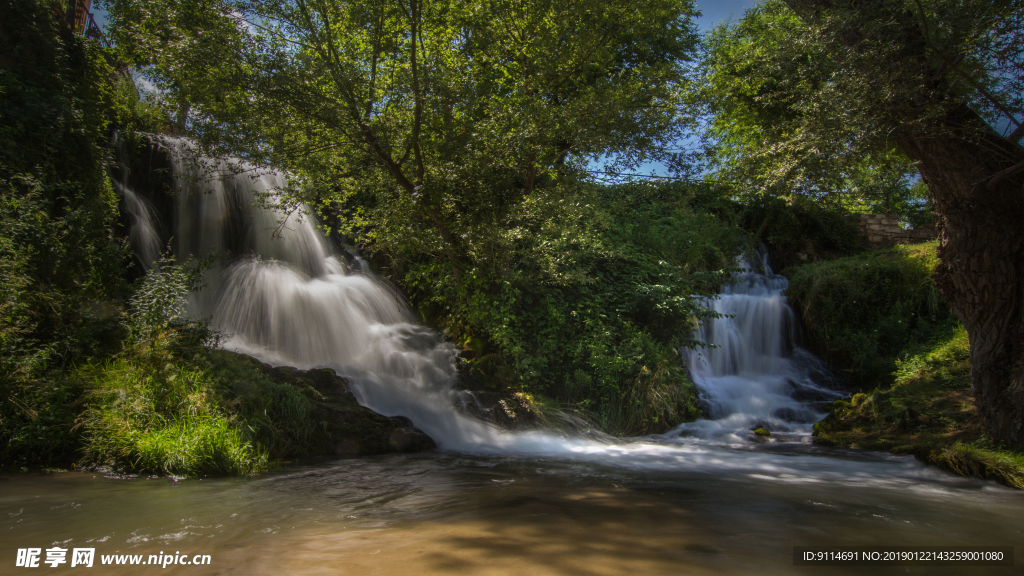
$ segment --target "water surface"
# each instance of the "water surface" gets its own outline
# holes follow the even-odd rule
[[[166,569],[189,574],[539,574],[612,575],[877,573],[875,568],[793,567],[793,545],[1013,545],[1024,540],[1024,500],[1021,493],[987,482],[959,478],[926,468],[908,458],[793,445],[741,451],[719,448],[720,459],[757,457],[747,469],[670,470],[569,459],[473,457],[441,452],[321,461],[284,469],[262,477],[206,479],[128,478],[92,473],[5,476],[0,482],[0,529],[4,530],[2,572],[21,573],[13,565],[17,547],[94,547],[102,554],[211,554],[211,566],[171,566]],[[789,474],[801,459],[845,464],[851,472],[849,480]],[[899,567],[881,573],[1012,574],[1015,567],[941,568]],[[160,567],[98,566],[95,574],[146,573]]]

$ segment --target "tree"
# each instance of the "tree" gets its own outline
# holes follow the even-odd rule
[[[688,122],[680,100],[696,45],[692,0],[641,0],[613,3],[592,0],[370,1],[302,0],[111,0],[112,35],[122,54],[159,87],[170,109],[188,108],[188,134],[216,151],[239,155],[257,164],[285,169],[292,180],[278,201],[314,206],[329,226],[358,241],[431,323],[442,325],[498,388],[541,393],[584,409],[615,431],[634,433],[663,430],[693,402],[676,349],[691,331],[691,321],[709,314],[690,295],[710,292],[719,276],[691,274],[696,270],[727,268],[734,259],[734,229],[719,229],[687,205],[695,197],[691,190],[599,191],[584,175],[587,158],[611,153],[633,163],[675,139]],[[687,245],[687,254],[659,258],[623,243],[618,221],[630,222],[615,207],[634,201],[642,207],[668,195],[676,200],[646,228],[658,230],[650,245]]]
[[[567,161],[607,152],[634,154],[675,137],[679,126],[675,92],[683,80],[681,63],[691,55],[696,40],[689,17],[694,13],[690,0],[645,0],[628,4],[591,1],[475,2],[331,2],[320,0],[206,0],[202,2],[110,0],[116,41],[128,59],[142,66],[180,108],[190,110],[193,134],[252,160],[285,168],[303,180],[304,199],[343,199],[345,189],[384,185],[396,191],[393,200],[427,219],[434,232],[424,249],[443,253],[458,277],[470,252],[465,227],[485,212],[505,208],[567,168]]]
[[[114,76],[99,45],[73,34],[50,3],[37,0],[1,0],[0,9],[0,103],[0,380],[25,377],[74,358],[96,344],[87,311],[89,302],[117,297],[125,289],[121,276],[127,253],[116,235],[117,198],[104,172],[108,162],[104,149],[112,123],[118,118]]]
[[[915,166],[895,146],[881,146],[852,132],[831,139],[819,137],[822,108],[842,105],[834,80],[838,70],[837,63],[808,27],[780,0],[767,0],[748,10],[739,22],[720,24],[705,37],[705,55],[699,66],[699,80],[692,82],[691,97],[709,116],[705,137],[711,149],[715,177],[747,195],[804,196],[832,208],[897,214],[917,225],[929,221],[928,207],[909,180]],[[839,114],[828,115],[839,124],[844,120]],[[847,122],[846,130],[859,128]]]
[[[806,146],[789,157],[794,162],[802,162],[810,150],[829,150],[829,142],[883,152],[896,147],[911,160],[927,185],[942,229],[936,283],[969,333],[971,344],[972,376],[977,405],[993,440],[1024,451],[1024,228],[1024,159],[1021,88],[1024,77],[1024,4],[1018,0],[784,0],[807,27],[799,36],[810,39],[831,58],[833,70],[803,96],[807,113],[785,125],[798,127]]]

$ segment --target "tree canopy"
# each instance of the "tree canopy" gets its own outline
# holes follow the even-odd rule
[[[384,276],[400,285],[426,320],[442,326],[475,357],[473,366],[509,388],[541,392],[591,412],[612,430],[653,431],[694,407],[675,346],[688,342],[693,320],[709,314],[691,295],[713,293],[721,276],[696,272],[729,268],[740,242],[736,229],[691,206],[705,191],[656,186],[600,190],[586,176],[588,159],[611,154],[632,165],[668,150],[693,120],[682,100],[698,45],[692,0],[640,0],[615,4],[593,0],[490,0],[477,2],[265,0],[109,0],[113,37],[123,57],[156,85],[184,131],[215,152],[229,153],[288,172],[290,184],[275,201],[314,207],[323,224],[371,254]],[[686,246],[685,252],[652,255],[620,232],[641,222],[657,234],[639,234],[651,246]]]
[[[678,93],[684,81],[683,64],[692,57],[697,39],[690,19],[695,9],[686,0],[650,0],[628,3],[561,1],[525,2],[365,2],[208,0],[201,2],[111,0],[116,43],[190,117],[192,134],[254,161],[284,168],[301,180],[306,199],[343,198],[347,192],[369,185],[392,189],[397,202],[416,207],[434,227],[433,249],[446,251],[453,262],[463,259],[464,223],[530,193],[542,181],[557,179],[574,161],[603,153],[638,155],[677,136],[681,125]]]

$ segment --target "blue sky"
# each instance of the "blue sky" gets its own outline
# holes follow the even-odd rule
[[[706,32],[710,30],[717,24],[724,20],[732,19],[737,20],[742,17],[746,9],[754,6],[759,2],[756,0],[696,0],[696,5],[703,15],[695,20],[700,32]],[[668,176],[668,171],[662,163],[648,163],[638,167],[634,173],[646,176]],[[687,139],[677,143],[679,148],[691,148],[696,146],[700,143],[695,139]],[[606,162],[599,160],[590,163],[589,170],[600,170]]]
[[[708,30],[720,21],[732,17],[738,20],[743,14],[745,9],[754,6],[757,2],[753,0],[697,0],[696,4],[703,14],[696,22],[703,32]]]

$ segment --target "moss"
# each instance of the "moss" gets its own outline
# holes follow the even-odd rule
[[[939,341],[924,351],[900,361],[894,375],[894,385],[855,395],[848,401],[835,402],[831,415],[815,425],[815,442],[825,445],[912,454],[921,460],[955,473],[996,480],[1009,486],[1024,488],[1024,456],[995,447],[985,436],[983,423],[975,409],[970,377],[969,343],[965,329],[958,328],[951,337]]]
[[[759,427],[755,429],[754,428],[753,432],[756,436],[761,437],[771,437],[771,432],[763,427]]]

